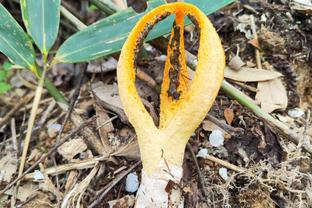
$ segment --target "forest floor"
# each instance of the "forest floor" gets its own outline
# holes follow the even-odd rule
[[[302,148],[312,141],[312,121],[311,117],[312,93],[312,1],[262,0],[244,0],[229,5],[209,16],[221,39],[226,54],[227,68],[225,74],[226,80],[247,95],[265,111],[283,123],[291,131],[301,136],[298,144],[291,142],[287,137],[277,134],[263,120],[237,101],[220,91],[210,112],[191,138],[185,154],[183,169],[184,173],[182,183],[185,199],[185,207],[232,207],[253,208],[272,207],[307,208],[312,207],[312,156]],[[37,164],[19,183],[19,192],[14,194],[16,183],[0,197],[0,207],[10,207],[13,202],[18,207],[57,207],[61,205],[65,207],[88,207],[133,207],[137,183],[142,169],[136,136],[123,111],[117,92],[116,70],[118,54],[82,64],[60,64],[53,67],[47,75],[58,88],[70,99],[76,101],[69,119],[66,111],[54,101],[48,93],[44,91],[39,107],[27,158],[25,169]],[[33,74],[26,70],[14,69],[8,79],[12,89],[0,95],[0,191],[17,177],[19,158],[21,154],[29,116],[37,81]],[[145,49],[137,63],[143,75],[137,81],[137,89],[154,120],[158,120],[160,100],[155,86],[161,86],[165,56],[154,41],[143,45]],[[88,25],[104,17],[102,12],[94,7],[87,9],[86,1],[63,0],[64,6]],[[198,35],[194,27],[188,25],[185,29],[185,48],[196,56],[199,45]],[[88,126],[92,139],[100,141],[108,145],[100,151],[89,144],[81,132],[79,119]],[[67,19],[62,18],[60,32],[55,49],[76,30]],[[22,22],[19,5],[8,1],[1,1],[21,24]],[[145,10],[142,1],[130,0],[128,4],[138,10]],[[55,146],[63,138],[68,138],[67,142],[55,149]],[[5,56],[0,54],[0,65],[8,61]],[[48,157],[36,162],[48,152]]]

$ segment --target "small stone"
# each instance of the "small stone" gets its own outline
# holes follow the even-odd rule
[[[125,188],[127,192],[133,193],[137,191],[139,184],[139,182],[137,174],[134,172],[129,174],[128,173],[126,180],[126,186]]]
[[[55,123],[50,125],[49,124],[47,132],[50,138],[56,137],[58,132],[61,130],[62,126],[59,124]]]
[[[293,118],[299,118],[303,116],[304,115],[304,111],[302,109],[298,108],[295,108],[288,110],[288,115]]]
[[[206,158],[208,154],[208,149],[206,148],[202,148],[204,149],[200,149],[197,154],[196,156],[200,158]]]
[[[218,130],[213,130],[211,134],[209,136],[209,140],[210,144],[214,147],[218,147],[223,145],[224,143],[224,137],[221,131],[217,129]]]
[[[228,178],[228,172],[226,168],[222,167],[223,168],[220,168],[218,172],[220,173],[218,174],[222,177],[221,178],[225,180],[225,181],[228,180],[229,176]]]
[[[34,178],[33,176],[34,180],[38,181],[39,180],[44,180],[44,175],[40,172],[42,171],[36,170],[34,172]]]

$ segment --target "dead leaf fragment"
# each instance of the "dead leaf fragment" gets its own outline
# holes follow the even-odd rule
[[[103,107],[109,110],[113,111],[118,114],[123,122],[127,122],[128,120],[123,110],[123,106],[122,106],[118,91],[118,89],[117,85],[107,85],[102,82],[98,82],[92,85],[92,90],[96,97],[103,105]]]
[[[230,108],[226,108],[224,111],[224,116],[226,120],[226,121],[230,126],[234,118],[234,114],[232,109]]]
[[[262,27],[259,33],[259,41],[263,50],[267,51],[271,51],[271,52],[280,54],[281,53],[286,52],[285,47],[285,41],[283,37],[281,37],[279,33],[269,31],[267,28],[263,27]]]
[[[18,189],[17,198],[18,199],[23,202],[27,200],[28,197],[36,193],[37,185],[34,185],[36,184],[29,182],[31,183],[27,183],[22,186],[21,185]],[[5,194],[9,195],[13,195],[13,191],[16,189],[13,187],[12,188],[5,192]]]
[[[309,0],[294,0],[290,2],[290,6],[292,9],[304,14],[307,14],[312,15],[312,2]]]
[[[115,70],[117,66],[117,60],[111,57],[109,57],[108,60],[96,60],[90,61],[90,62],[87,67],[87,72],[94,73],[103,73]]]
[[[54,208],[57,206],[51,202],[47,193],[42,193],[44,192],[37,191],[36,193],[36,197],[30,201],[26,203],[23,207],[24,208]]]
[[[231,138],[231,135],[223,129],[221,128],[217,125],[209,120],[204,120],[202,123],[202,128],[206,131],[212,132],[214,130],[220,130],[224,136],[224,138],[228,139]],[[225,124],[225,121],[224,122]]]
[[[131,142],[130,143],[125,145],[121,147],[116,151],[112,154],[115,156],[120,156],[125,157],[129,159],[138,160],[140,159],[140,153],[138,144],[137,140],[135,140]]]
[[[127,195],[119,199],[110,201],[108,203],[110,208],[129,208],[134,206],[135,201],[135,197],[132,195]]]
[[[274,79],[267,81],[258,83],[258,91],[256,95],[256,101],[260,103],[261,107],[265,112],[270,113],[274,111],[275,110],[283,110],[287,108],[288,102],[287,93],[285,87],[280,79]]]
[[[242,67],[242,69],[238,71],[231,70],[230,68],[226,67],[224,76],[229,79],[242,82],[254,82],[271,80],[279,77],[284,76],[280,73],[275,71],[273,71],[258,69],[254,68]]]
[[[15,174],[17,170],[17,161],[15,158],[13,153],[12,152],[8,152],[7,155],[2,158],[1,157],[0,164],[0,184],[2,181],[9,182],[12,178],[13,174]]]
[[[84,139],[79,138],[78,139],[74,139],[64,143],[64,144],[57,149],[58,153],[62,155],[65,159],[70,160],[74,158],[74,156],[86,150],[87,148],[87,146],[83,140]]]
[[[258,49],[259,51],[261,49],[260,46],[258,39],[255,39],[255,38],[247,42],[250,44],[254,47]]]
[[[97,121],[98,131],[105,150],[105,152],[111,152],[112,150],[112,148],[110,144],[109,143],[109,138],[108,134],[114,130],[114,127],[106,110],[96,103],[95,106],[96,114],[98,117],[97,116]]]

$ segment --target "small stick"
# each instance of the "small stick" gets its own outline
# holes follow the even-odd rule
[[[244,130],[241,128],[235,128],[227,124],[223,123],[220,121],[215,117],[209,114],[207,116],[208,120],[215,124],[224,130],[228,133],[233,136],[237,136],[238,135],[243,134]]]
[[[96,118],[96,116],[94,116],[83,123],[78,127],[72,130],[70,134],[63,139],[60,143],[56,145],[46,153],[42,155],[40,159],[39,159],[30,167],[20,176],[15,179],[10,183],[2,190],[0,192],[0,196],[6,192],[9,189],[16,183],[22,179],[23,179],[25,175],[29,173],[31,171],[39,164],[50,155],[59,147],[71,138],[75,136],[84,128],[88,125],[90,125]]]
[[[154,88],[158,85],[157,84],[155,80],[149,75],[140,69],[137,68],[136,72],[136,76],[141,80],[145,82],[149,87]]]
[[[255,20],[253,15],[250,15],[250,19],[251,27],[254,38],[256,41],[257,43],[258,41],[258,36],[256,30]],[[258,69],[262,69],[261,57],[260,54],[259,50],[255,47],[255,52],[257,67]]]
[[[92,158],[83,160],[82,161],[65,164],[63,165],[53,166],[44,170],[43,174],[50,175],[52,176],[64,173],[67,171],[77,169],[86,169],[93,168],[96,163],[100,161],[108,160],[109,159],[109,155],[103,155]],[[26,174],[24,178],[26,180],[32,179],[34,177],[34,173],[28,173],[30,174]]]
[[[117,176],[114,180],[109,183],[104,187],[100,190],[97,192],[104,192],[89,206],[88,207],[88,208],[92,208],[97,207],[97,206],[103,199],[110,190],[119,182],[134,169],[139,165],[141,164],[141,161],[140,161],[136,163],[126,171],[125,171]]]
[[[209,197],[208,196],[207,190],[205,188],[203,176],[199,167],[199,165],[195,154],[190,143],[189,144],[188,142],[187,147],[191,154],[195,164],[196,169],[198,174],[199,182],[200,184],[205,198]]]
[[[16,131],[16,127],[15,120],[13,117],[11,120],[11,128],[12,138],[13,152],[14,158],[15,158],[17,162],[18,160],[18,156],[17,156],[18,151],[17,146]],[[14,207],[16,204],[17,193],[16,188],[13,192],[13,195],[11,199],[11,207]]]
[[[44,81],[47,69],[47,67],[45,63],[44,65],[44,69],[39,81],[38,86],[36,90],[35,96],[34,98],[33,105],[28,123],[27,130],[25,138],[24,145],[19,168],[18,176],[21,176],[23,172],[27,154],[31,137],[34,124],[37,112],[41,97],[43,89]]]
[[[211,161],[219,164],[227,168],[237,172],[242,172],[246,171],[245,169],[232,164],[228,162],[221,159],[215,157],[211,155],[208,155],[203,158],[206,159],[207,159]]]
[[[255,94],[258,90],[256,88],[249,85],[245,84],[241,82],[230,80],[229,81],[239,86],[252,92],[255,92]]]

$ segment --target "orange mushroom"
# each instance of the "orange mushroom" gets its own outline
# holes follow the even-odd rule
[[[127,117],[135,129],[139,144],[143,166],[141,184],[137,194],[136,207],[183,207],[183,199],[178,185],[182,177],[182,167],[184,152],[188,139],[204,118],[214,102],[222,82],[225,63],[224,52],[218,35],[208,18],[194,5],[179,2],[163,5],[151,11],[140,19],[129,35],[122,49],[118,64],[117,74],[120,97]],[[160,125],[156,126],[141,101],[135,86],[135,68],[138,51],[149,31],[161,20],[172,14],[176,15],[168,47],[164,75],[160,97],[161,101],[160,110]],[[190,82],[186,65],[184,43],[184,16],[189,17],[199,30],[200,42],[198,53],[198,63],[194,79]]]

